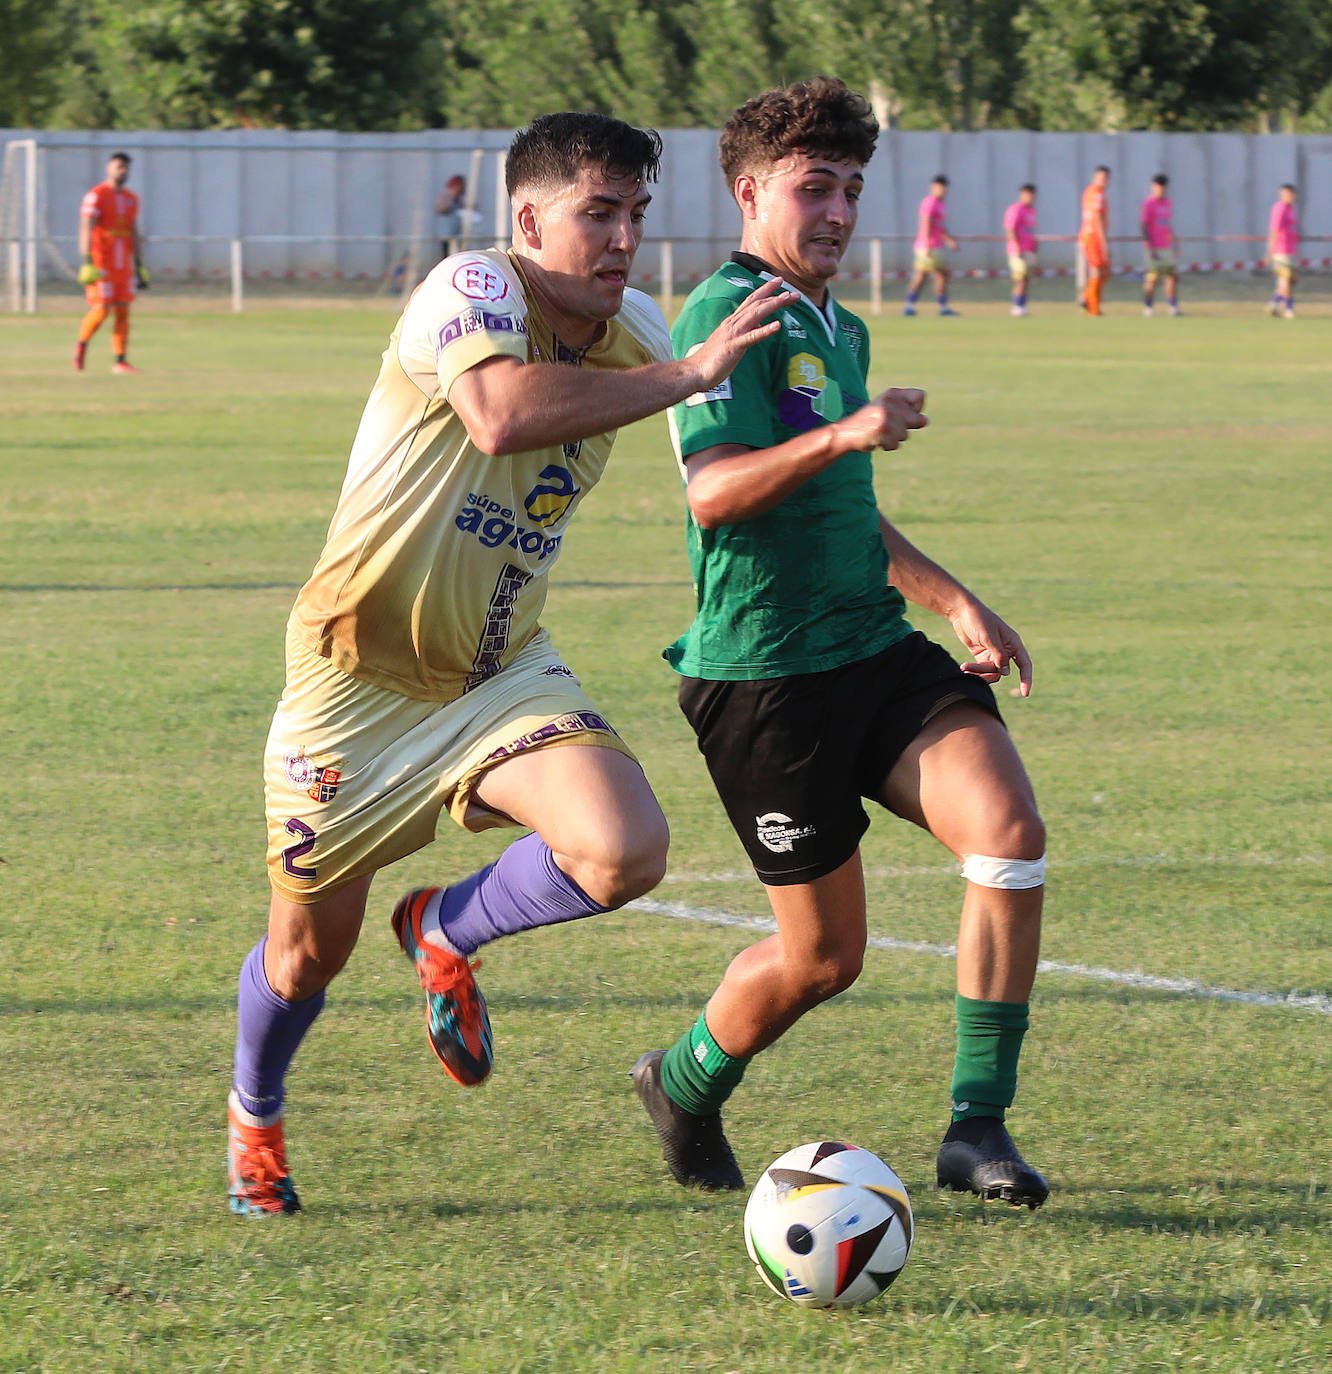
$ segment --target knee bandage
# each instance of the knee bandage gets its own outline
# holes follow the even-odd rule
[[[961,868],[962,876],[969,881],[988,888],[1018,890],[1038,887],[1044,884],[1046,863],[1045,854],[1034,860],[1003,858],[974,854],[964,856]]]

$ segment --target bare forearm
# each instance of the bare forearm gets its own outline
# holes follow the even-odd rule
[[[950,620],[964,603],[974,599],[969,591],[947,571],[926,556],[880,514],[880,530],[890,558],[889,577],[905,598],[915,604]]]
[[[484,366],[465,374],[454,383],[449,399],[462,417],[474,441],[484,451],[497,456],[525,452],[609,432],[669,407],[699,388],[696,371],[687,360],[650,364],[621,371],[584,369],[571,365],[540,363]]]
[[[80,217],[78,241],[80,258],[87,259],[91,253],[91,226],[88,219]]]
[[[824,425],[767,449],[751,449],[738,446],[689,460],[688,503],[697,522],[705,528],[742,523],[766,513],[805,483],[849,451],[834,425]]]

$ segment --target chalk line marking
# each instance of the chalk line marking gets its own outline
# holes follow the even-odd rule
[[[1332,1016],[1332,997],[1319,993],[1276,993],[1238,990],[1205,984],[1195,980],[1046,960],[1038,962],[1038,972],[1075,977],[1123,986],[1170,993],[1189,998],[1309,1011],[1319,1015]],[[694,907],[683,903],[641,898],[627,904],[629,908],[652,914],[704,924],[774,933],[777,925],[771,917],[744,916],[709,908]],[[929,955],[935,957],[956,958],[956,946],[886,937],[870,936],[866,942],[870,948]]]

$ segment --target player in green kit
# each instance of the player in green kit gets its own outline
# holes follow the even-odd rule
[[[634,1064],[633,1078],[676,1181],[711,1189],[744,1187],[719,1114],[750,1060],[815,1006],[849,987],[860,973],[867,939],[866,897],[858,844],[869,824],[861,801],[871,800],[929,831],[955,854],[967,881],[958,942],[957,1046],[951,1122],[937,1156],[938,1185],[1036,1208],[1049,1194],[1045,1179],[1022,1160],[1006,1128],[1038,955],[1046,838],[1030,785],[988,685],[1018,666],[1023,696],[1030,690],[1031,663],[1019,635],[949,574],[922,554],[877,511],[872,451],[896,448],[926,423],[923,392],[893,388],[870,399],[868,331],[828,291],[850,239],[878,126],[866,101],[837,80],[819,78],[757,96],[734,113],[721,138],[721,165],[743,216],[741,250],[690,295],[672,332],[676,356],[685,357],[762,282],[778,277],[801,297],[780,312],[782,330],[751,349],[725,381],[674,406],[670,423],[686,486],[689,549],[698,599],[696,619],[665,655],[681,675],[680,699],[723,802],[773,907],[778,932],[737,955],[699,1020],[670,1049],[649,1051]],[[907,599],[948,618],[971,657],[962,667],[904,618]]]

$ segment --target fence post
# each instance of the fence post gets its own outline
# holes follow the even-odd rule
[[[869,241],[870,313],[876,316],[882,314],[882,240],[876,236]]]
[[[231,299],[231,308],[233,313],[243,313],[243,241],[239,238],[232,238],[230,246]]]
[[[661,242],[659,262],[660,276],[660,286],[659,301],[663,314],[668,315],[672,307],[674,269],[673,264],[673,242],[668,239]]]

